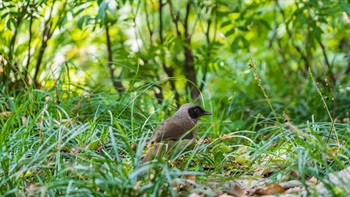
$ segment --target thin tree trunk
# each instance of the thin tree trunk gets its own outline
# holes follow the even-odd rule
[[[187,87],[189,87],[191,92],[191,95],[192,99],[197,100],[200,94],[198,87],[197,89],[196,69],[195,71],[193,52],[192,54],[191,45],[191,34],[189,33],[189,29],[188,20],[190,12],[191,6],[191,1],[188,1],[186,8],[186,14],[184,24],[184,33],[185,39],[184,54],[185,58],[184,67],[184,73],[188,81],[187,82]]]
[[[40,66],[43,58],[44,53],[47,47],[47,42],[51,36],[51,32],[50,34],[52,24],[48,25],[47,23],[44,28],[42,39],[42,43],[39,52],[36,65],[35,67],[35,71],[33,79],[34,84],[37,84],[37,78],[40,70]]]
[[[125,90],[121,81],[115,79],[114,73],[115,69],[113,63],[112,46],[109,32],[109,28],[108,23],[105,24],[106,32],[107,47],[108,61],[108,65],[110,74],[110,78],[113,84],[113,86],[118,92],[120,94],[124,92],[125,92]]]
[[[160,43],[162,46],[164,42],[163,31],[163,12],[162,10],[164,5],[162,2],[162,0],[159,0],[159,35]],[[168,67],[165,62],[165,59],[164,54],[161,54],[161,58],[162,64],[163,69],[168,76],[170,78],[174,77],[174,71],[172,67]],[[180,97],[178,91],[176,90],[175,81],[173,80],[169,80],[170,85],[174,93],[176,103],[180,103],[179,102]]]

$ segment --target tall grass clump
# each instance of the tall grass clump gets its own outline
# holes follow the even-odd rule
[[[140,162],[151,132],[165,117],[160,112],[175,111],[175,107],[162,106],[152,103],[144,103],[146,95],[143,93],[146,88],[128,92],[124,97],[118,98],[112,94],[103,92],[85,93],[71,97],[62,97],[59,105],[55,100],[57,91],[48,91],[32,89],[28,91],[23,91],[12,97],[3,92],[0,101],[2,105],[0,143],[1,147],[0,162],[0,193],[6,196],[23,196],[34,195],[47,196],[74,195],[110,196],[169,195],[175,196],[179,191],[173,190],[183,184],[196,185],[197,190],[203,187],[185,177],[192,175],[198,175],[202,172],[194,172],[193,163],[196,159],[196,153],[202,150],[201,145],[192,150],[182,150],[176,155],[171,155],[174,159],[182,157],[191,158],[175,166],[165,160],[154,161],[144,164]],[[69,95],[62,90],[61,94]]]
[[[312,97],[318,96],[318,102],[322,103],[322,110],[315,110],[313,115],[311,113],[309,118],[302,121],[296,117],[292,117],[286,112],[282,111],[281,115],[274,112],[274,116],[284,117],[284,124],[279,123],[276,119],[272,120],[276,124],[259,129],[256,136],[253,140],[256,142],[254,152],[251,156],[253,161],[257,161],[271,167],[272,166],[276,169],[271,178],[276,181],[283,181],[287,176],[302,181],[305,187],[309,189],[308,191],[313,191],[313,187],[306,183],[311,177],[315,177],[321,182],[325,183],[326,187],[334,196],[346,191],[337,190],[338,186],[328,180],[329,173],[341,170],[349,165],[350,150],[348,145],[350,142],[348,135],[350,131],[349,122],[345,122],[341,119],[337,119],[334,111],[336,96],[333,92],[329,83],[326,84],[331,92],[331,102],[320,90],[311,70],[309,70],[310,78],[313,90],[309,91],[316,95],[308,95]],[[266,100],[272,111],[274,111],[273,106],[263,87],[261,79],[256,69],[256,65],[251,60],[250,65],[254,73],[254,76],[265,96]],[[328,121],[317,121],[316,117],[324,116],[328,117]],[[297,172],[295,176],[290,176],[291,172]],[[314,109],[310,104],[309,108]],[[263,121],[257,122],[260,125]]]

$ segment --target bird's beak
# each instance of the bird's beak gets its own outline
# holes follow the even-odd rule
[[[212,113],[207,111],[206,111],[202,114],[205,115],[212,115]]]

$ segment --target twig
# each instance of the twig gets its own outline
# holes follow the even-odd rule
[[[55,92],[56,94],[55,96],[56,100],[55,98],[55,102],[58,106],[60,104],[59,93],[57,80],[54,74],[54,72],[51,66],[50,66],[53,79],[54,79]]]
[[[316,89],[319,94],[320,95],[325,108],[332,123],[328,137],[327,142],[328,145],[329,139],[333,130],[335,131],[336,136],[338,143],[339,141],[338,137],[336,131],[336,130],[334,126],[334,120],[330,112],[324,97],[321,92],[317,85],[317,84],[311,70],[311,68],[309,68],[309,73],[313,82],[314,82]],[[332,99],[334,103],[335,104],[335,100],[333,97]],[[326,83],[328,83],[328,79],[326,77]],[[333,115],[335,115],[335,110],[334,112],[333,110],[334,113]],[[333,109],[334,111],[335,107],[334,105],[334,109]]]
[[[277,117],[277,115],[268,96],[265,91],[264,86],[263,88],[262,82],[258,75],[256,71],[256,67],[254,63],[253,59],[250,59],[249,63],[248,63],[250,68],[251,68],[254,74],[254,79],[257,81],[258,85],[262,91],[268,103],[271,110],[272,111],[278,125],[280,128],[280,123]]]
[[[329,140],[331,135],[333,131],[334,130],[335,130],[334,123],[335,125],[335,116],[336,102],[335,97],[333,91],[333,89],[327,77],[326,72],[324,68],[322,68],[322,72],[323,72],[325,78],[326,86],[328,86],[331,93],[331,97],[332,97],[331,99],[333,103],[332,116],[332,122],[331,126],[327,140],[327,145],[329,142]],[[337,134],[335,131],[336,137],[337,135]]]
[[[336,81],[336,79],[332,72],[332,67],[330,63],[329,62],[326,51],[325,47],[320,39],[317,38],[317,40],[319,44],[321,47],[323,55],[325,60],[325,64],[326,64],[329,70],[329,74],[331,77],[333,83],[337,82]],[[324,72],[324,69],[323,70]]]

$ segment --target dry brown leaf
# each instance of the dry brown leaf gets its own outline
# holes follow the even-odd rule
[[[186,176],[185,174],[185,178],[191,182],[185,182],[185,183],[180,185],[180,189],[183,190],[189,191],[194,188],[194,186],[192,182],[194,182],[195,184],[196,180],[196,176],[191,174],[187,174]]]
[[[214,182],[216,181],[210,182],[209,181],[208,186],[212,189],[216,191],[216,196],[228,196],[226,195],[233,196],[243,197],[247,195],[245,195],[245,191],[239,183],[235,181],[231,180],[223,182]]]
[[[278,166],[270,166],[266,167],[266,168],[262,170],[262,172],[260,176],[263,177],[268,177],[273,174],[273,173],[276,169],[280,169],[279,168]]]
[[[26,189],[27,194],[31,196],[32,195],[40,189],[40,185],[35,183],[31,183],[26,187],[25,191]]]
[[[308,182],[314,184],[315,186],[318,182],[317,178],[313,176],[314,177],[311,177],[308,181]]]
[[[0,118],[2,119],[9,118],[12,114],[12,112],[10,111],[3,111],[5,112],[0,112]]]
[[[209,138],[207,138],[203,140],[202,143],[207,144],[209,144],[212,140]]]
[[[285,192],[285,189],[280,185],[276,183],[269,185],[268,186],[264,188],[260,188],[255,190],[254,194],[259,195],[266,195],[281,194]]]
[[[232,184],[234,185],[230,187],[230,190],[224,190],[224,192],[229,194],[229,196],[242,197],[246,196],[245,193],[245,192],[241,187],[239,184],[235,183],[236,184]]]
[[[283,176],[281,180],[283,181],[287,181],[293,179],[291,180],[297,179],[301,178],[300,177],[299,173],[296,171],[293,170],[288,172],[284,175]]]
[[[299,179],[300,177],[300,176],[299,172],[293,170],[290,172],[290,176],[296,179]]]
[[[338,153],[340,149],[339,147],[331,147],[333,148],[329,148],[329,150],[331,154],[332,155],[327,154],[326,157],[327,162],[331,162],[333,161],[336,156],[337,158]]]
[[[69,154],[72,156],[76,156],[80,151],[79,148],[73,148],[71,149]]]
[[[191,181],[196,182],[196,176],[192,174],[188,174],[184,176],[186,177],[185,178]]]
[[[228,193],[224,193],[218,196],[219,197],[235,197],[235,196],[227,194]]]
[[[21,116],[21,121],[23,126],[27,127],[27,122],[28,124],[27,118],[25,116]]]
[[[137,150],[137,146],[134,142],[132,143],[131,144],[131,149],[135,152]]]
[[[134,185],[133,189],[136,190],[138,190],[140,187],[142,182],[140,181],[139,181]]]

